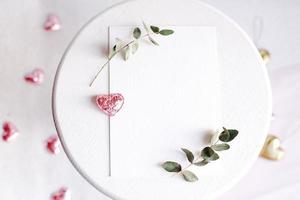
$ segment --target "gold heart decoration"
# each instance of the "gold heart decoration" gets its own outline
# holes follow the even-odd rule
[[[258,49],[261,56],[265,64],[267,64],[269,61],[271,57],[271,56],[270,52],[266,49],[259,48],[261,49]]]
[[[274,161],[281,160],[284,156],[285,152],[284,151],[281,147],[280,144],[281,142],[279,138],[273,135],[268,135],[267,137],[264,145],[260,155],[261,156],[267,159],[272,160],[276,160]]]

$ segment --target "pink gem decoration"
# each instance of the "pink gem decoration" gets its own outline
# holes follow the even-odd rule
[[[53,154],[58,154],[60,151],[59,147],[60,145],[59,140],[57,136],[58,135],[54,135],[50,137],[49,137],[46,142],[46,146],[48,151]]]
[[[3,132],[2,139],[7,142],[8,142],[16,138],[18,135],[19,134],[17,128],[16,129],[15,125],[10,122],[4,122],[2,128],[3,128]]]
[[[67,187],[63,187],[61,188],[51,196],[51,200],[70,200],[71,198],[71,192]]]
[[[59,15],[51,14],[49,15],[48,16],[44,25],[44,29],[47,31],[55,31],[60,30],[61,26],[60,20],[58,16]]]
[[[96,102],[101,111],[108,115],[109,116],[114,116],[122,107],[124,103],[124,97],[119,93],[113,93],[115,94],[99,95],[96,98]]]
[[[38,85],[42,83],[44,79],[44,71],[41,69],[37,68],[35,69],[31,72],[25,75],[24,77],[25,81],[26,81],[33,84]]]

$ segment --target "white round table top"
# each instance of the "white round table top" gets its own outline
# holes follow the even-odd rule
[[[53,90],[53,114],[56,127],[65,151],[73,165],[87,181],[100,191],[114,199],[146,200],[161,199],[185,200],[213,198],[220,195],[234,185],[249,169],[259,154],[268,130],[271,113],[271,92],[267,75],[264,65],[256,48],[246,34],[231,20],[213,8],[196,0],[183,1],[179,0],[140,0],[121,3],[99,14],[85,25],[75,37],[64,54],[58,69]],[[99,112],[90,99],[101,91],[107,91],[107,78],[103,77],[97,81],[93,87],[89,87],[89,82],[99,67],[99,63],[104,63],[105,59],[101,54],[99,44],[108,42],[107,33],[108,27],[112,25],[131,25],[140,24],[142,20],[155,24],[168,25],[182,25],[215,26],[217,30],[218,53],[221,70],[221,102],[222,124],[226,127],[233,127],[239,130],[239,137],[234,141],[230,153],[222,155],[222,159],[219,163],[205,169],[205,173],[201,174],[197,183],[188,183],[174,179],[159,180],[151,179],[131,179],[108,177],[109,154],[107,128],[108,117],[104,115],[99,116]]]

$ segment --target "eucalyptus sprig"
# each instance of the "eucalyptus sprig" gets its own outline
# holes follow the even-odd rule
[[[153,44],[157,46],[159,46],[158,42],[157,41],[153,39],[152,35],[161,35],[166,36],[170,35],[174,33],[174,31],[170,29],[161,29],[158,27],[153,25],[149,26],[145,23],[143,21],[143,29],[144,27],[146,33],[143,36],[141,30],[138,26],[133,29],[132,35],[133,39],[129,42],[123,45],[122,46],[122,41],[119,39],[117,39],[117,43],[113,46],[109,54],[108,59],[100,68],[92,80],[90,84],[90,88],[91,87],[98,76],[104,68],[110,61],[114,57],[119,53],[124,53],[124,59],[125,61],[129,59],[132,55],[136,53],[139,47],[139,43],[142,39],[146,38]]]
[[[180,149],[184,152],[189,164],[184,169],[179,163],[172,161],[167,161],[162,164],[162,166],[165,170],[169,172],[173,172],[179,175],[182,175],[185,181],[192,182],[198,181],[198,176],[197,178],[196,174],[189,170],[187,169],[193,165],[196,166],[204,166],[210,163],[219,159],[219,155],[217,152],[226,150],[230,149],[230,145],[227,143],[230,142],[238,135],[238,131],[234,129],[227,129],[223,127],[223,131],[220,133],[215,133],[211,139],[211,144],[202,149],[199,157],[195,159],[195,155],[189,150],[184,148]]]

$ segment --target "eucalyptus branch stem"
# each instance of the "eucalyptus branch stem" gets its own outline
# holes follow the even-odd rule
[[[218,160],[220,158],[218,153],[216,152],[227,150],[231,147],[227,143],[233,140],[238,134],[238,130],[234,129],[227,129],[223,127],[223,130],[219,135],[217,131],[213,136],[212,136],[210,144],[202,149],[200,155],[199,153],[196,157],[193,153],[193,152],[185,148],[180,149],[184,152],[189,163],[186,167],[182,167],[180,163],[172,161],[168,161],[164,162],[162,166],[166,171],[170,172],[174,172],[176,173],[171,176],[173,177],[177,175],[182,175],[185,181],[192,182],[198,181],[198,177],[197,176],[193,171],[194,170],[186,170],[189,168],[194,165],[195,166],[202,166],[206,165],[211,162]]]
[[[193,163],[191,163],[184,168],[179,172],[173,175],[173,176],[182,174],[182,172],[186,170],[194,164],[194,163],[199,162],[202,157],[200,156],[198,156]],[[217,144],[220,140],[218,139],[215,143],[210,145],[211,148],[212,146]],[[204,160],[203,158],[201,161]]]
[[[184,168],[179,172],[178,173],[173,175],[173,176],[182,174],[182,172],[186,170],[194,164],[195,163],[190,163],[189,165]],[[198,157],[195,162],[198,162],[199,161],[201,157]]]
[[[126,48],[131,44],[136,41],[134,40],[132,40],[120,48],[116,50],[117,51],[113,54],[111,55],[113,56],[108,57],[108,60],[103,64],[94,77],[91,82],[89,86],[91,87],[99,75],[105,67],[112,59],[113,58],[119,53]],[[140,38],[150,37],[149,36],[154,33],[148,33],[144,35]]]

